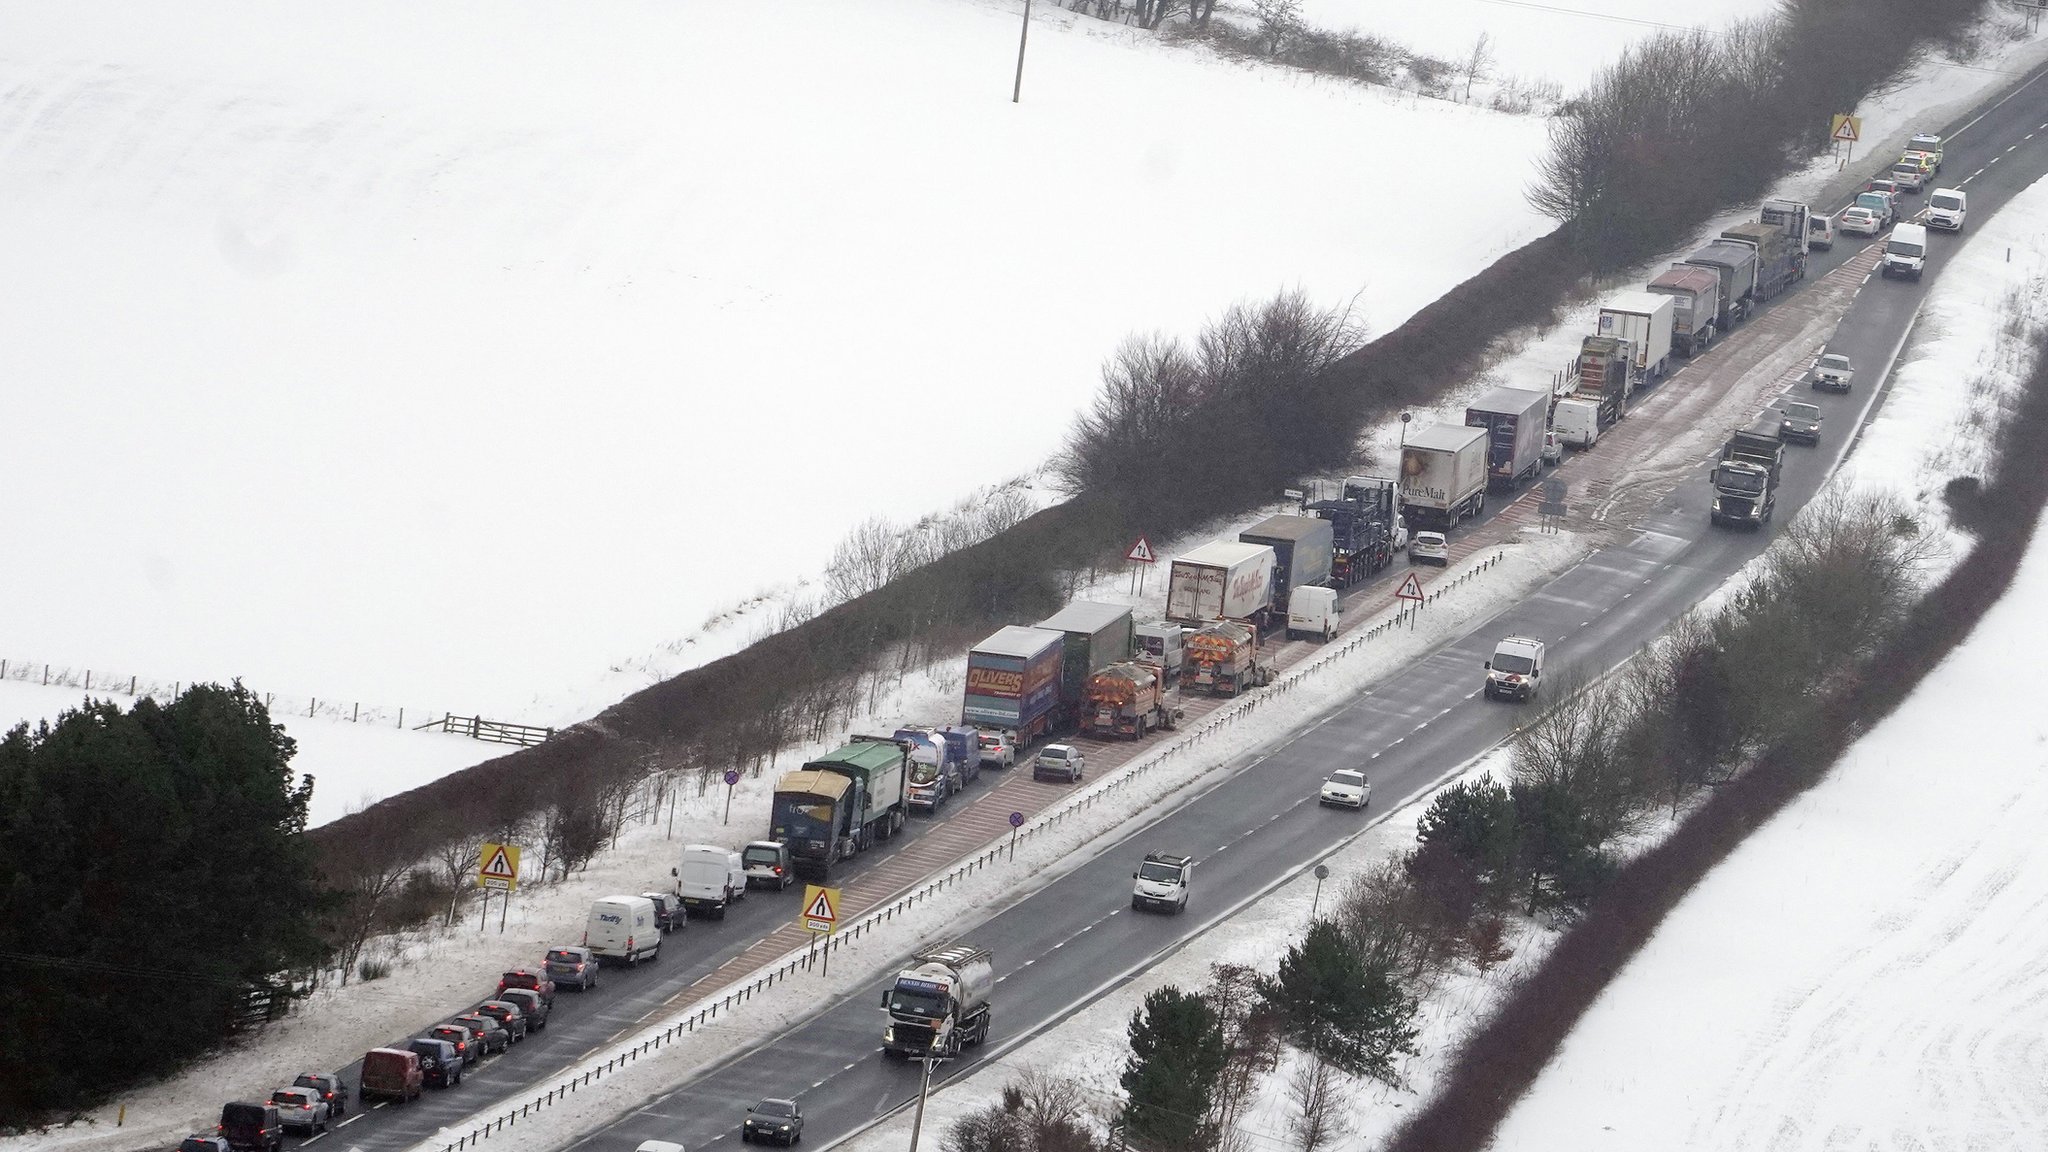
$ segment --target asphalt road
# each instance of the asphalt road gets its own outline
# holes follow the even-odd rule
[[[1765,547],[1770,534],[1709,528],[1707,462],[1601,549],[1530,597],[1278,745],[1246,759],[1216,785],[1098,850],[1098,855],[1044,888],[994,912],[969,938],[994,949],[999,982],[990,1044],[946,1066],[943,1079],[955,1079],[1078,1009],[1355,835],[1371,816],[1319,809],[1315,788],[1333,767],[1365,765],[1374,782],[1374,812],[1399,804],[1502,740],[1527,711],[1479,697],[1481,666],[1500,635],[1530,635],[1551,643],[1550,682],[1605,670],[1629,656]],[[805,1103],[808,1145],[826,1145],[908,1102],[917,1093],[918,1067],[880,1057],[879,986],[852,996],[573,1145],[627,1150],[648,1139],[680,1141],[695,1152],[736,1140],[744,1109],[764,1095],[795,1095]],[[1845,397],[1795,390],[1791,398],[1817,400],[1827,419],[1819,449],[1791,448],[1777,502],[1781,524],[1812,496],[1882,397],[1881,383],[1921,301],[1960,238],[1936,233],[1924,280],[1866,283],[1828,345],[1858,364],[1856,387]],[[2048,83],[2034,83],[1966,127],[1954,127],[1936,187],[1964,187],[1971,196],[1971,223],[1978,225],[2015,193],[2048,172]],[[1188,851],[1199,858],[1189,913],[1179,918],[1134,912],[1129,908],[1130,872],[1149,850]],[[1833,254],[1816,254],[1809,280],[1856,258],[1864,245],[1839,241]],[[1905,198],[1915,212],[1925,195]]]

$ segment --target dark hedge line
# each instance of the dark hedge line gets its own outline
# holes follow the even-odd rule
[[[1896,635],[1828,694],[1813,724],[1778,741],[1746,773],[1723,785],[1663,843],[1622,868],[1534,972],[1515,987],[1488,1022],[1468,1038],[1438,1093],[1408,1118],[1389,1144],[1389,1152],[1476,1152],[1489,1146],[1496,1128],[1611,980],[1640,950],[1672,908],[1756,829],[1821,780],[1854,741],[1891,713],[1975,627],[2012,584],[2048,500],[2048,335],[2035,338],[2037,360],[2023,400],[2000,433],[1990,485],[1951,484],[1957,519],[1982,534],[1967,556],[1915,606]]]

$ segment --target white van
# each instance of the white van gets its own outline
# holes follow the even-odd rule
[[[1963,231],[1967,211],[1967,195],[1963,190],[1951,188],[1934,189],[1930,195],[1926,215],[1926,226],[1957,232]]]
[[[1583,449],[1592,447],[1600,435],[1598,404],[1590,401],[1575,399],[1565,399],[1556,403],[1553,418],[1553,428],[1559,440],[1565,444]]]
[[[678,881],[678,891],[686,908],[693,914],[706,913],[722,919],[729,904],[744,898],[747,891],[747,876],[740,852],[731,849],[712,845],[696,844],[683,846],[678,868],[672,870]]]
[[[1811,213],[1808,218],[1808,240],[1810,249],[1830,251],[1833,245],[1834,231],[1834,222],[1831,216]]]
[[[1880,267],[1881,277],[1899,276],[1919,280],[1923,273],[1927,248],[1927,231],[1924,225],[1903,223],[1895,225],[1886,243]]]
[[[1531,638],[1510,636],[1499,641],[1492,659],[1485,663],[1484,695],[1489,699],[1509,699],[1525,701],[1533,698],[1539,689],[1546,648],[1543,642]]]
[[[1185,641],[1186,629],[1180,625],[1163,622],[1139,623],[1135,628],[1136,658],[1159,667],[1162,673],[1162,682],[1171,683],[1179,679],[1185,660]]]
[[[662,935],[653,902],[642,896],[619,895],[602,898],[594,902],[589,912],[583,944],[597,957],[623,961],[634,966],[643,958],[657,957]]]
[[[1341,610],[1335,590],[1325,587],[1305,586],[1294,589],[1288,596],[1287,639],[1306,637],[1326,642],[1334,638],[1340,628]]]

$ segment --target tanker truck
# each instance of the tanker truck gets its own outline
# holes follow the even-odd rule
[[[889,1019],[883,1038],[885,1055],[896,1058],[923,1056],[954,1057],[963,1047],[981,1044],[987,1037],[995,982],[991,949],[955,944],[914,954],[911,967],[900,971],[880,1002]]]

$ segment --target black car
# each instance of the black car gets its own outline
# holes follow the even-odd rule
[[[473,1064],[484,1055],[485,1042],[465,1025],[452,1023],[433,1026],[424,1034],[426,1038],[442,1040],[454,1045],[465,1066]]]
[[[444,1040],[422,1037],[408,1040],[405,1047],[419,1056],[424,1083],[430,1086],[448,1089],[460,1083],[464,1060],[451,1043]]]
[[[502,1053],[508,1049],[512,1039],[509,1031],[500,1024],[496,1018],[479,1013],[469,1013],[451,1019],[450,1024],[466,1028],[476,1035],[482,1044],[486,1055],[495,1052]]]
[[[299,1075],[293,1082],[292,1086],[310,1088],[319,1093],[329,1106],[330,1118],[338,1120],[344,1117],[347,1111],[348,1085],[338,1076],[308,1073]]]
[[[658,892],[647,892],[640,894],[654,903],[656,924],[662,932],[667,933],[684,928],[687,924],[686,912],[680,897],[672,893]]]
[[[527,989],[509,988],[499,993],[499,999],[519,1007],[530,1031],[536,1032],[545,1028],[552,1006],[537,993]]]
[[[598,959],[590,949],[578,945],[549,949],[544,960],[545,971],[558,988],[572,984],[581,992],[596,988],[598,979]]]
[[[219,1136],[196,1135],[185,1138],[175,1152],[230,1152],[230,1147],[225,1139]]]
[[[509,1033],[514,1043],[522,1041],[528,1033],[528,1024],[520,1007],[510,1001],[488,1000],[478,1005],[474,1011],[494,1019]]]
[[[742,1143],[762,1141],[793,1145],[801,1140],[803,1119],[800,1107],[793,1099],[763,1099],[749,1110],[742,1125]]]
[[[280,1152],[283,1146],[284,1132],[280,1114],[276,1106],[266,1102],[234,1102],[223,1107],[218,1133],[235,1152],[252,1149],[268,1152]]]

